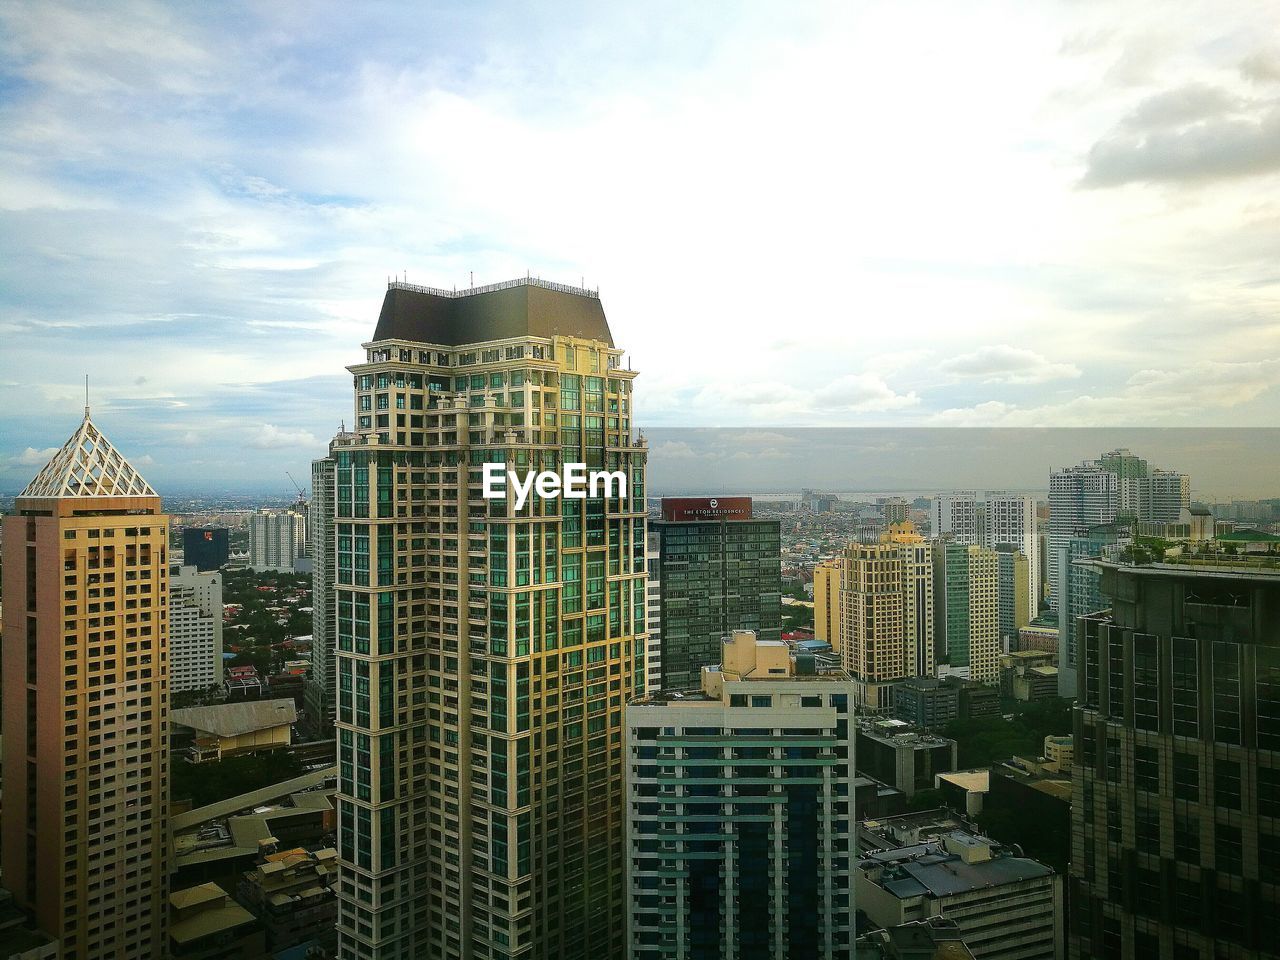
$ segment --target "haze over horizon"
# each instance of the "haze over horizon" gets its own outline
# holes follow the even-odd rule
[[[1280,236],[1280,27],[1265,4],[1010,3],[791,4],[507,5],[438,4],[173,6],[141,0],[109,5],[0,3],[0,336],[0,489],[19,490],[78,422],[86,371],[99,425],[157,486],[202,484],[285,490],[352,410],[349,365],[373,330],[387,275],[445,287],[534,275],[599,288],[616,339],[639,371],[636,423],[642,427],[1261,426],[1279,422],[1280,286],[1274,255]]]

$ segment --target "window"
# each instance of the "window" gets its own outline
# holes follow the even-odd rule
[[[1241,805],[1241,778],[1239,762],[1227,759],[1216,759],[1214,765],[1214,801],[1216,806],[1232,809],[1239,810]]]

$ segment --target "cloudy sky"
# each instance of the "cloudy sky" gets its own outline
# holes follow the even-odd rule
[[[0,0],[0,489],[20,488],[77,422],[89,372],[96,420],[158,486],[221,485],[283,491],[351,410],[347,365],[371,333],[388,274],[443,287],[533,274],[599,288],[617,340],[640,371],[639,421],[650,426],[1269,426],[1280,418],[1280,29],[1268,3],[684,3],[78,4]]]

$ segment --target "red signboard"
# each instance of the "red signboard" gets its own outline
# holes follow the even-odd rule
[[[738,520],[752,519],[752,501],[750,497],[720,497],[718,498],[662,498],[661,504],[663,520],[671,521]]]

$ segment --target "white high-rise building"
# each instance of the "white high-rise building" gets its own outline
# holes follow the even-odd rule
[[[934,539],[949,534],[955,542],[966,545],[975,545],[993,549],[1003,544],[1017,548],[1028,561],[1027,619],[1033,619],[1038,615],[1040,598],[1041,560],[1036,533],[1035,502],[1034,497],[999,491],[990,491],[985,493],[963,492],[941,495],[933,499],[930,504],[931,532]]]
[[[1050,604],[1056,611],[1062,594],[1061,573],[1061,553],[1071,539],[1091,527],[1113,521],[1118,513],[1120,478],[1097,462],[1086,462],[1078,466],[1067,467],[1051,473],[1049,496],[1049,565]]]
[[[252,515],[250,525],[250,546],[248,566],[256,570],[269,570],[293,572],[296,559],[305,555],[307,543],[306,516],[297,509],[280,511],[262,510]]]
[[[940,495],[930,500],[930,536],[935,538],[948,533],[952,534],[957,542],[968,544],[981,544],[979,517],[981,497],[974,490]]]
[[[221,571],[200,572],[196,566],[173,567],[170,574],[169,614],[170,628],[170,693],[206,689],[220,682],[222,677],[223,629],[223,580]]]

